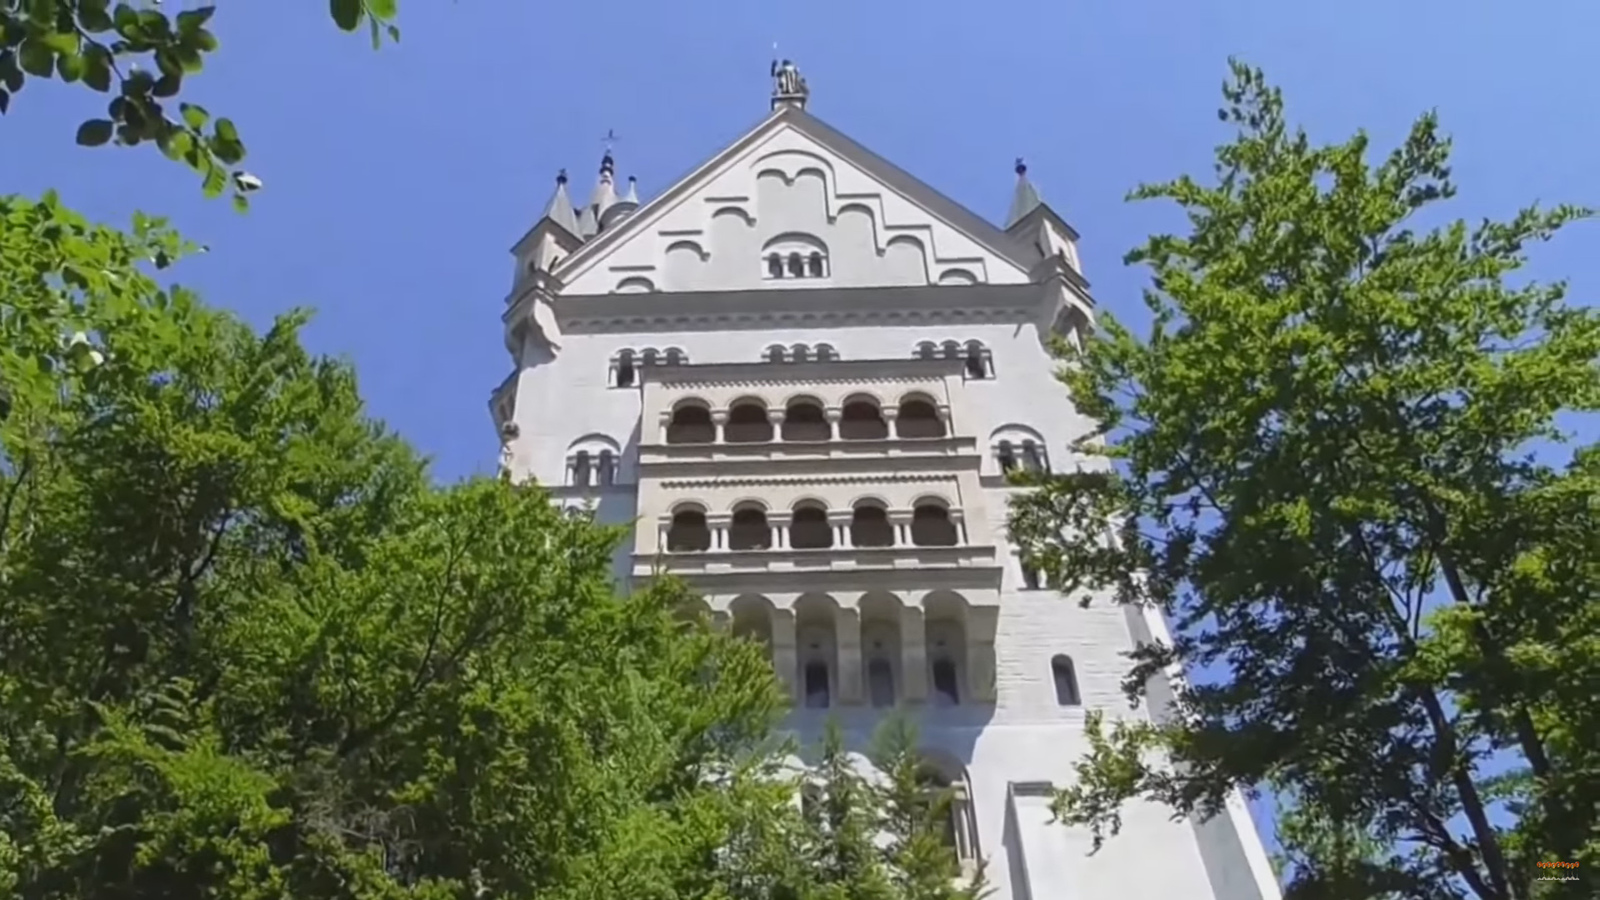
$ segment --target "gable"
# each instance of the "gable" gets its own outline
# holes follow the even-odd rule
[[[1012,238],[804,112],[785,108],[616,228],[593,241],[556,268],[566,294],[744,290],[768,288],[913,286],[935,284],[1011,284],[1028,282],[1025,255]]]

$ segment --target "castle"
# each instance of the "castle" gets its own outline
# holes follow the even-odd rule
[[[517,270],[502,321],[515,369],[490,399],[506,474],[547,484],[563,504],[592,507],[602,523],[635,523],[632,542],[619,550],[618,577],[642,582],[661,566],[697,588],[717,623],[762,640],[793,700],[792,729],[810,739],[830,715],[861,741],[890,708],[904,709],[917,721],[930,769],[956,791],[947,838],[967,868],[982,862],[996,900],[1278,900],[1268,860],[1242,798],[1208,821],[1173,820],[1168,809],[1134,804],[1124,811],[1124,831],[1092,856],[1088,835],[1049,820],[1051,790],[1072,778],[1087,708],[1125,716],[1158,715],[1169,685],[1152,686],[1152,710],[1129,710],[1120,690],[1128,647],[1167,635],[1162,617],[1106,602],[1084,609],[1045,586],[1007,540],[1008,470],[1104,464],[1073,455],[1070,442],[1090,428],[1055,378],[1048,338],[1077,339],[1092,323],[1094,305],[1079,263],[1076,231],[1042,200],[1019,160],[1015,193],[1003,228],[989,223],[811,115],[807,83],[787,61],[774,64],[770,115],[684,178],[643,204],[631,179],[620,189],[609,150],[587,203],[573,203],[563,173],[539,222],[513,247]]]

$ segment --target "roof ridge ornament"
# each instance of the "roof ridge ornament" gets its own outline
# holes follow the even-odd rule
[[[770,76],[773,80],[771,108],[775,110],[782,106],[786,106],[804,109],[809,95],[809,88],[805,80],[794,63],[787,59],[778,60],[774,59],[771,64]]]

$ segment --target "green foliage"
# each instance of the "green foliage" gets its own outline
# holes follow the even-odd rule
[[[184,163],[199,174],[207,197],[230,191],[238,208],[247,207],[247,195],[262,186],[258,178],[238,166],[247,154],[236,127],[228,118],[215,118],[201,106],[179,102],[176,117],[171,108],[189,77],[199,73],[220,44],[208,27],[216,7],[204,6],[169,14],[154,0],[0,0],[0,115],[30,79],[57,79],[66,83],[78,83],[108,97],[105,116],[86,120],[77,129],[76,142],[83,146],[156,144],[167,157]],[[396,0],[331,0],[330,13],[338,27],[349,32],[367,24],[375,50],[385,36],[398,41]]]
[[[1600,315],[1563,302],[1564,286],[1512,281],[1527,248],[1589,212],[1568,206],[1523,210],[1509,221],[1421,228],[1430,206],[1452,196],[1447,143],[1430,113],[1382,163],[1369,165],[1366,135],[1323,147],[1286,125],[1281,97],[1256,70],[1235,64],[1221,116],[1238,134],[1218,150],[1214,184],[1184,178],[1136,190],[1134,198],[1170,198],[1188,213],[1189,235],[1156,235],[1128,258],[1152,268],[1151,331],[1141,338],[1108,316],[1080,353],[1062,345],[1063,378],[1080,410],[1105,425],[1082,449],[1109,454],[1115,467],[1033,480],[1040,489],[1013,506],[1011,525],[1030,558],[1068,592],[1156,606],[1175,620],[1176,646],[1142,646],[1125,683],[1132,697],[1178,658],[1227,673],[1181,692],[1171,721],[1098,733],[1078,784],[1057,803],[1065,821],[1114,834],[1119,805],[1139,795],[1200,815],[1216,812],[1233,788],[1268,783],[1290,792],[1319,818],[1362,830],[1376,842],[1384,890],[1405,899],[1585,897],[1578,884],[1538,881],[1540,860],[1600,864],[1600,734],[1597,716],[1600,450],[1582,447],[1565,468],[1533,457],[1535,447],[1560,447],[1557,414],[1600,408]],[[1485,773],[1494,755],[1521,759],[1508,775]]]

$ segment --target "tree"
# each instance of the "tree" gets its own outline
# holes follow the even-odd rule
[[[1392,848],[1384,847],[1361,827],[1333,819],[1315,805],[1292,799],[1292,793],[1280,795],[1274,822],[1281,849],[1274,862],[1281,878],[1287,881],[1290,895],[1308,900],[1400,900],[1400,895],[1388,890],[1389,885],[1397,880],[1389,859]]]
[[[1568,465],[1550,461],[1564,439],[1557,414],[1600,407],[1600,316],[1563,303],[1564,286],[1510,282],[1528,247],[1589,212],[1569,206],[1524,209],[1508,222],[1421,224],[1452,193],[1446,141],[1429,113],[1379,165],[1368,165],[1366,135],[1323,147],[1286,125],[1281,95],[1256,70],[1235,63],[1220,117],[1239,130],[1217,153],[1214,184],[1186,178],[1138,189],[1133,197],[1172,199],[1188,214],[1189,234],[1155,236],[1128,257],[1152,268],[1150,332],[1141,338],[1109,316],[1079,350],[1064,346],[1066,383],[1079,409],[1104,425],[1081,449],[1108,454],[1115,465],[1033,480],[1039,489],[1012,508],[1011,524],[1027,555],[1067,591],[1156,606],[1175,621],[1175,644],[1139,647],[1126,683],[1131,698],[1176,660],[1228,671],[1184,690],[1168,720],[1089,727],[1093,751],[1057,804],[1065,820],[1114,834],[1120,804],[1137,795],[1165,802],[1181,813],[1212,814],[1235,786],[1279,785],[1332,821],[1362,828],[1394,857],[1384,860],[1390,892],[1408,898],[1578,897],[1580,884],[1540,881],[1540,862],[1600,863],[1600,718],[1596,714],[1600,470],[1594,445],[1580,450]]]
[[[262,186],[259,178],[238,167],[247,153],[235,123],[196,104],[179,102],[175,116],[168,106],[182,91],[185,79],[200,72],[208,55],[218,50],[219,41],[207,28],[216,6],[204,6],[167,15],[157,0],[117,2],[106,0],[0,0],[0,115],[30,79],[51,79],[80,84],[110,97],[105,116],[87,119],[77,129],[76,142],[83,146],[156,144],[167,157],[185,163],[200,175],[206,196],[217,196],[230,188],[236,207],[246,208],[248,194]],[[397,0],[330,0],[330,14],[338,28],[351,32],[366,24],[376,50],[384,37],[398,41]]]
[[[633,896],[670,897],[706,879],[704,860],[756,806],[706,776],[747,766],[779,707],[770,667],[758,649],[675,617],[686,598],[671,582],[618,598],[608,578],[615,532],[560,513],[542,489],[482,480],[436,488],[412,449],[364,416],[351,371],[300,349],[296,313],[261,335],[177,288],[161,289],[130,261],[183,250],[159,221],[143,220],[132,235],[89,226],[50,199],[0,202],[0,375],[11,396],[0,442],[0,895],[33,897],[431,898],[475,896],[589,898],[626,886]]]

